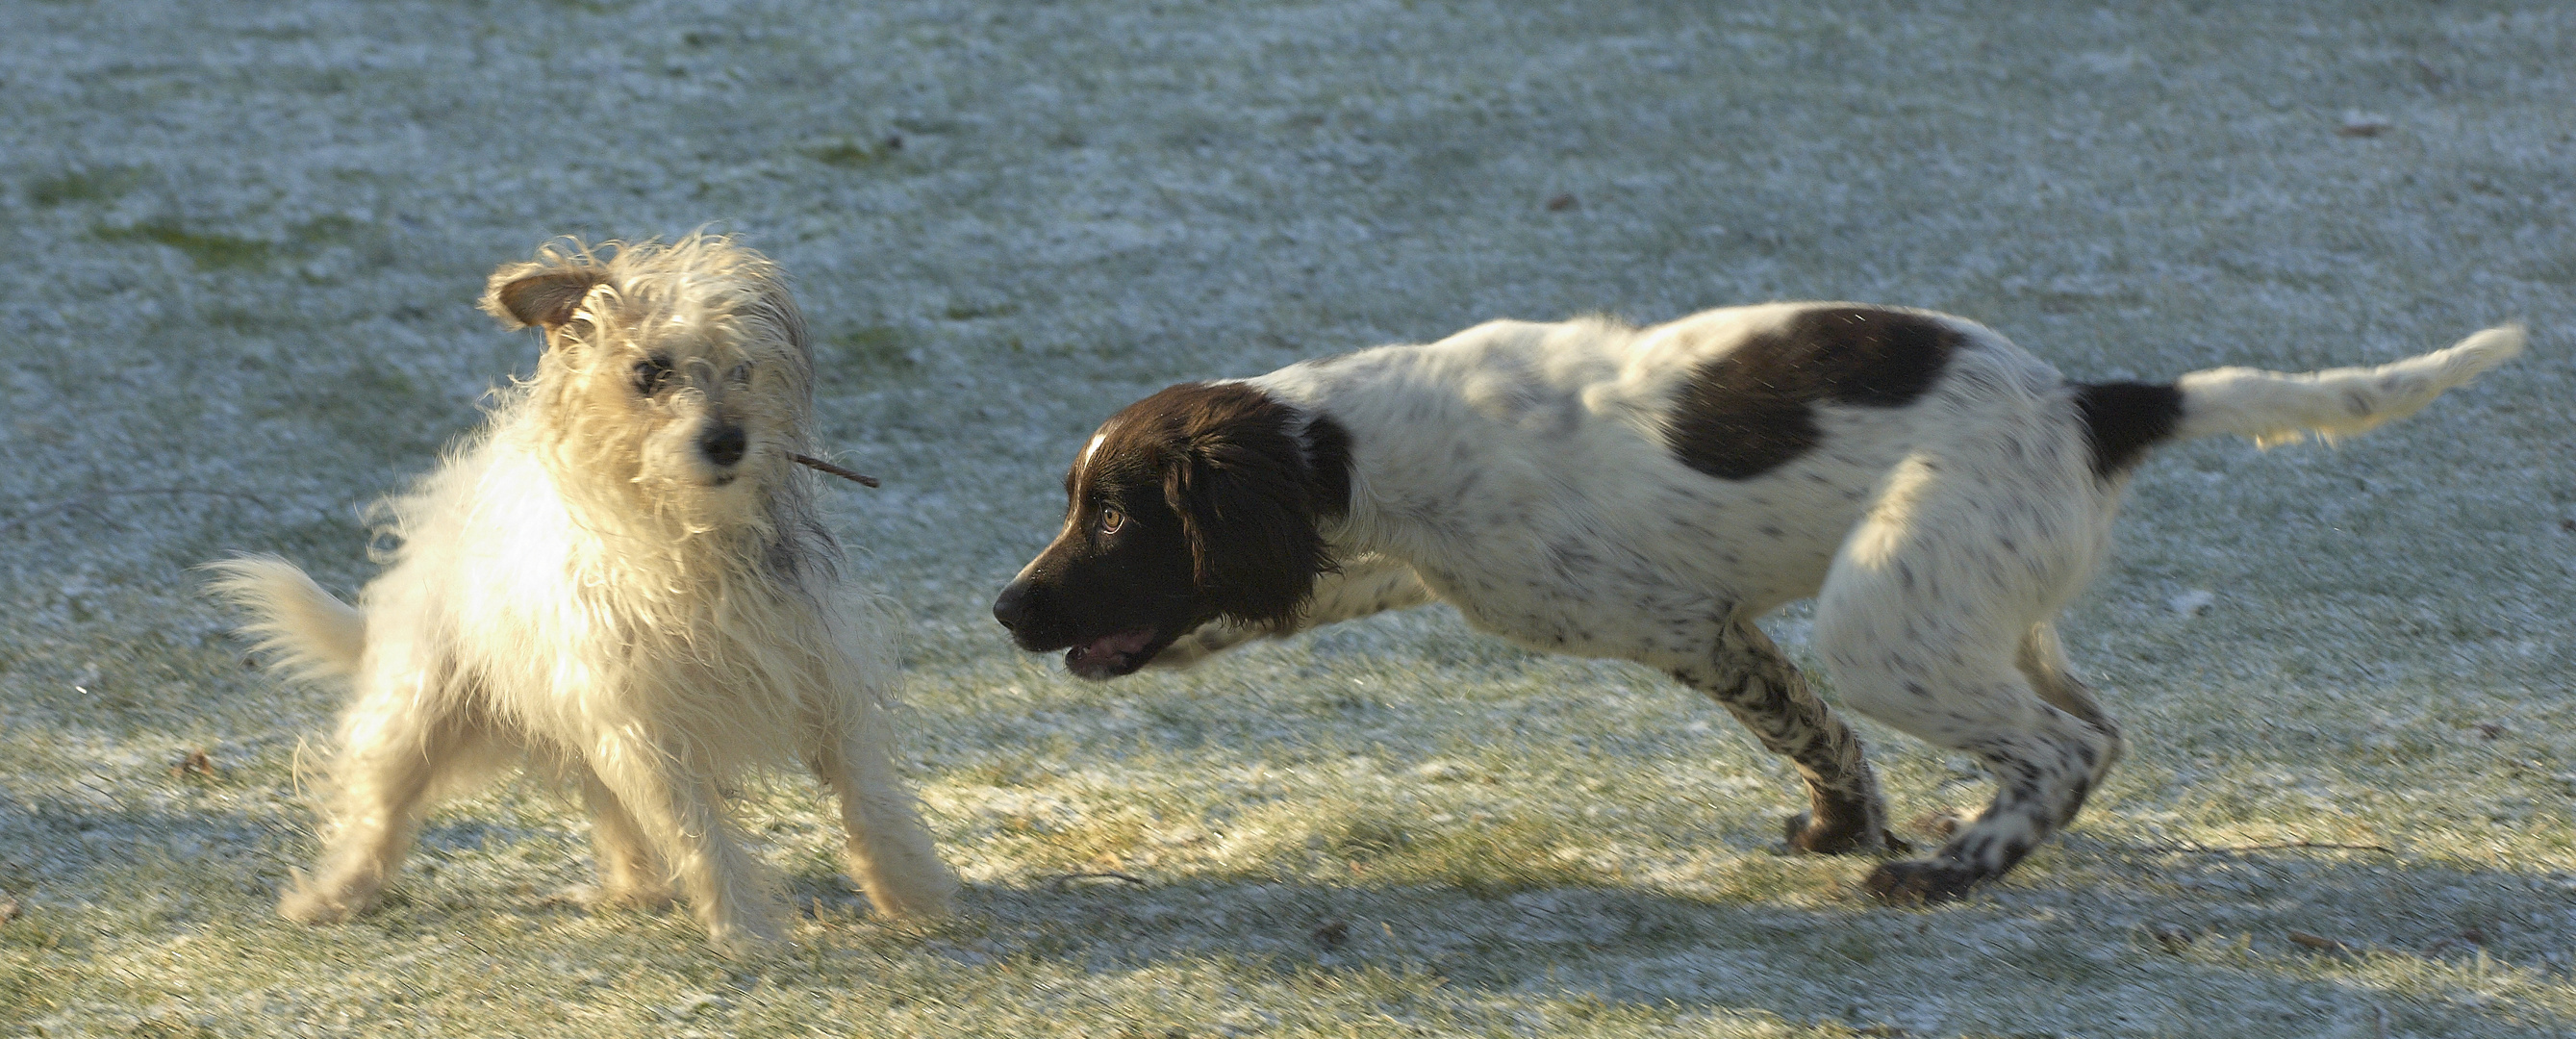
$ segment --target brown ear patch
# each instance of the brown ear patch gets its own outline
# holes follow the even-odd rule
[[[568,322],[592,290],[607,279],[606,271],[596,268],[547,268],[532,263],[507,267],[495,274],[483,302],[484,309],[519,327],[536,326],[550,331]]]

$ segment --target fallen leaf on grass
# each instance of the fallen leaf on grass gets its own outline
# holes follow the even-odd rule
[[[18,899],[11,898],[7,899],[0,899],[0,925],[4,925],[17,919],[21,914],[21,905]]]
[[[192,750],[177,763],[169,767],[169,773],[174,779],[193,775],[206,778],[216,778],[217,770],[208,752],[200,747]]]
[[[1554,212],[1563,211],[1579,207],[1579,200],[1572,193],[1564,193],[1552,197],[1545,202],[1545,209]]]
[[[1347,941],[1349,929],[1347,922],[1340,920],[1334,920],[1323,925],[1311,933],[1310,937],[1318,945],[1328,949],[1338,948]]]

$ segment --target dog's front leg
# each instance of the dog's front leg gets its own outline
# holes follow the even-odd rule
[[[600,884],[593,906],[634,906],[640,908],[658,908],[668,904],[674,897],[669,874],[652,847],[652,840],[635,817],[586,763],[575,763],[581,791],[593,817],[593,843]]]
[[[1724,623],[1709,666],[1676,668],[1675,677],[1715,699],[1756,735],[1768,750],[1791,759],[1809,789],[1811,810],[1789,820],[1787,842],[1792,851],[1834,854],[1883,851],[1898,843],[1887,831],[1883,798],[1858,736],[1811,691],[1801,673],[1756,626],[1741,618]]]
[[[837,795],[845,832],[845,862],[850,875],[878,911],[902,919],[921,920],[945,916],[959,881],[939,857],[928,829],[918,817],[911,794],[895,770],[890,755],[891,732],[883,709],[870,702],[856,706],[860,716],[825,731],[826,746],[813,757],[812,766],[819,779]]]
[[[775,940],[780,932],[771,916],[771,900],[760,882],[761,865],[746,851],[727,819],[712,770],[680,748],[659,746],[619,733],[597,736],[586,761],[608,794],[624,807],[653,846],[708,933],[710,944],[729,954],[747,953]]]

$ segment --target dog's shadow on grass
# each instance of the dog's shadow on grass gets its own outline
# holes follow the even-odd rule
[[[1954,906],[1910,911],[1817,892],[1693,896],[1620,885],[1481,890],[1218,872],[1037,874],[970,885],[955,920],[918,929],[881,922],[826,860],[789,868],[784,894],[799,911],[798,942],[880,958],[941,961],[967,979],[1019,963],[1099,976],[1215,964],[1295,982],[1432,983],[1467,996],[1585,1000],[1654,1014],[1767,1015],[1786,1021],[1905,1027],[2009,1031],[2010,993],[2044,985],[2063,1021],[2139,1021],[2146,1029],[2225,1035],[2248,1004],[2301,1013],[2300,1001],[2384,1008],[2390,1029],[2444,1035],[2471,1021],[2506,1034],[2550,1013],[2526,993],[2567,984],[2569,948],[2560,923],[2576,908],[2576,875],[2468,867],[2414,857],[2293,849],[2218,856],[2102,843],[2074,834],[1996,889]],[[277,883],[308,849],[304,837],[220,811],[93,810],[59,804],[0,809],[0,893],[35,897],[38,917],[69,893],[155,886],[198,899],[181,917],[288,927],[270,915]],[[553,889],[589,877],[580,830],[434,818],[386,906],[346,926],[393,935],[471,933],[491,951],[590,916]],[[693,946],[702,935],[684,911],[612,914],[575,928],[588,939]],[[2218,994],[2209,1000],[2134,1003],[2140,989]],[[1989,992],[1994,998],[1949,999],[1941,1012],[1922,1010],[1924,992]],[[783,985],[802,969],[793,955],[767,967]],[[541,850],[546,868],[498,865]],[[2260,1031],[2302,1034],[2290,1021]]]
[[[1854,896],[1788,901],[1704,899],[1619,887],[1480,892],[1224,875],[1163,879],[1105,873],[1059,875],[969,888],[958,921],[932,928],[912,951],[979,966],[1018,959],[1107,974],[1196,962],[1253,963],[1284,978],[1322,978],[1355,971],[1432,977],[1451,989],[1515,994],[1872,1026],[1932,991],[1971,991],[1998,975],[2064,993],[2059,1005],[2070,1020],[2137,1020],[2136,987],[2243,993],[2284,983],[2438,1032],[2470,1019],[2505,1027],[2539,1010],[2446,984],[2390,1002],[2383,978],[2390,957],[2423,960],[2431,970],[2516,971],[2566,981],[2564,940],[2554,929],[2527,924],[2535,907],[2561,914],[2576,906],[2576,877],[2381,861],[2301,862],[2297,880],[2285,879],[2284,856],[2163,857],[2152,881],[2089,885],[2090,863],[2060,875],[2032,875],[1954,905],[1925,909],[1886,908]],[[826,924],[863,913],[865,902],[822,877],[797,877],[789,890],[802,912]],[[2218,1028],[2246,1011],[2213,1005],[2169,1005],[2170,1026]],[[2416,909],[2386,903],[2399,891],[2495,893],[2483,904],[2430,896]]]

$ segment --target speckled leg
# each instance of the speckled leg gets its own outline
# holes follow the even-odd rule
[[[1886,831],[1884,802],[1858,736],[1811,691],[1799,671],[1756,626],[1740,618],[1721,627],[1718,646],[1705,667],[1676,668],[1674,677],[1714,698],[1758,737],[1766,748],[1791,760],[1805,781],[1811,800],[1810,811],[1789,821],[1788,845],[1793,851],[1832,854],[1886,850],[1894,839]]]
[[[2109,744],[2090,778],[2097,789],[2126,750],[2119,726],[2103,710],[2089,685],[2074,676],[2052,623],[2034,624],[2023,640],[2016,664],[2038,695],[2053,706],[2083,720],[2109,737]]]

